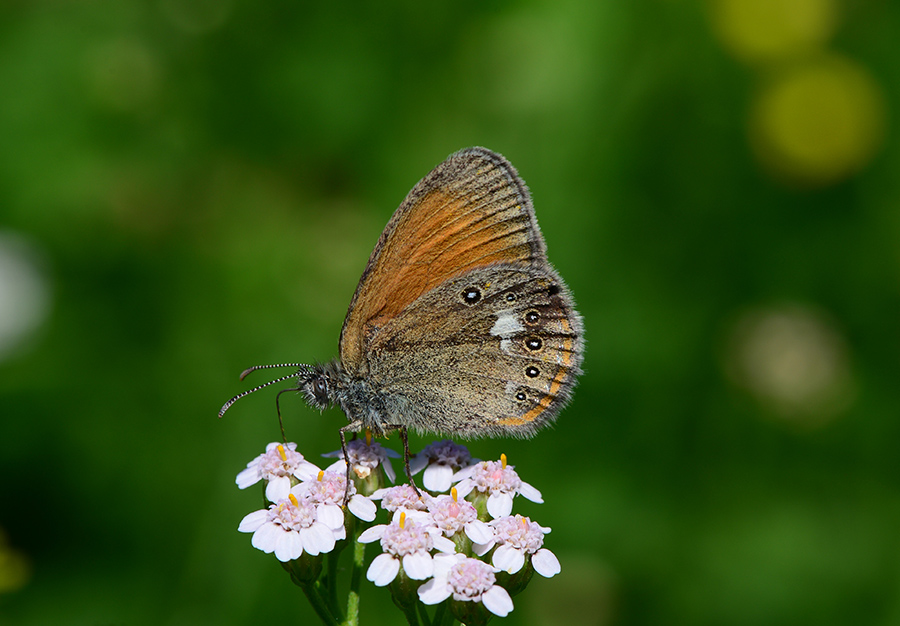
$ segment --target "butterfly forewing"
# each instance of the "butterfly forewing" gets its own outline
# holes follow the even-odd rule
[[[340,342],[341,359],[349,374],[365,375],[368,370],[366,350],[380,330],[418,298],[445,282],[473,269],[499,263],[530,265],[546,263],[545,246],[536,222],[528,191],[514,169],[503,157],[483,148],[470,148],[451,156],[417,184],[394,214],[374,249],[352,300],[342,330]]]

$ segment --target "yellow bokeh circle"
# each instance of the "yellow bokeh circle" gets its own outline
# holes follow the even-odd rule
[[[820,47],[827,42],[836,28],[838,15],[836,0],[709,0],[710,17],[714,28],[723,44],[733,55],[746,62],[757,62],[789,57]]]
[[[865,68],[843,57],[829,55],[789,67],[762,87],[755,97],[750,115],[749,126],[751,142],[763,165],[776,175],[802,184],[823,185],[839,181],[859,171],[870,162],[884,139],[886,122],[886,107],[882,89]]]

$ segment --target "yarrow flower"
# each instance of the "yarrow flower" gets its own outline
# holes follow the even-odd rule
[[[408,513],[415,511],[426,511],[431,497],[428,493],[418,493],[413,486],[408,484],[403,484],[377,490],[369,497],[373,500],[381,500],[381,507],[386,510],[393,513],[400,511],[405,511]]]
[[[367,479],[379,465],[383,466],[384,471],[391,482],[395,481],[396,475],[390,462],[389,458],[400,458],[399,454],[393,450],[385,448],[375,441],[368,444],[362,439],[354,439],[346,444],[347,452],[352,472],[361,479]],[[338,458],[339,459],[326,469],[339,472],[346,472],[346,463],[342,450],[323,454],[324,457]]]
[[[542,493],[521,479],[503,454],[499,461],[473,461],[467,449],[448,440],[432,443],[409,462],[420,473],[427,492],[407,483],[385,488],[385,477],[396,478],[389,459],[400,456],[365,437],[347,443],[349,469],[340,450],[324,456],[340,457],[324,471],[304,459],[293,443],[272,443],[237,476],[236,483],[242,489],[264,480],[266,498],[273,504],[244,516],[237,530],[252,534],[251,545],[265,552],[274,554],[304,593],[325,624],[343,620],[341,607],[335,603],[338,576],[349,569],[339,563],[342,555],[353,554],[350,569],[351,591],[356,591],[362,574],[378,587],[389,586],[395,603],[412,622],[429,617],[423,605],[446,604],[435,612],[445,623],[451,615],[464,624],[484,624],[492,615],[505,616],[513,610],[512,596],[524,590],[535,571],[548,578],[561,571],[557,557],[542,545],[549,530],[521,515],[509,515],[516,495],[540,504]],[[346,618],[354,623],[358,618],[358,594],[348,596]],[[379,541],[381,550],[367,565],[362,545]],[[378,509],[377,502],[390,516],[389,523],[373,525]],[[358,541],[355,550],[343,551],[343,547]],[[448,491],[450,495],[431,495]]]
[[[457,490],[453,487],[451,495],[438,496],[430,501],[428,508],[431,522],[442,531],[445,536],[451,537],[462,531],[474,544],[485,544],[494,538],[493,528],[477,519],[477,512],[473,504],[464,500],[459,500]]]
[[[549,578],[560,572],[560,565],[556,556],[549,549],[542,548],[544,537],[550,530],[520,515],[498,518],[489,523],[493,533],[491,540],[474,546],[474,553],[480,557],[496,546],[491,562],[497,569],[513,574],[521,570],[529,555],[534,570],[543,576]]]
[[[461,481],[456,485],[460,497],[464,497],[474,490],[487,495],[487,510],[494,519],[507,516],[511,513],[513,498],[518,494],[535,503],[543,503],[541,494],[537,489],[521,480],[511,465],[507,465],[506,456],[501,454],[501,461],[484,461],[463,469],[456,473],[453,479]]]
[[[344,539],[346,535],[343,527],[344,515],[342,508],[345,494],[350,496],[347,505],[348,510],[358,518],[364,521],[374,521],[377,511],[377,507],[370,499],[357,493],[352,481],[348,487],[345,475],[334,471],[320,471],[314,479],[305,481],[293,488],[291,492],[298,497],[308,497],[317,507],[318,514],[321,519],[327,519],[335,523],[340,519],[340,529],[335,539]]]
[[[419,599],[425,604],[432,605],[437,604],[451,597],[456,602],[480,602],[493,614],[502,617],[508,615],[513,609],[513,602],[507,590],[496,584],[496,578],[493,567],[481,561],[458,553],[451,555],[439,555],[434,558],[434,576],[418,589]]]
[[[292,492],[288,497],[264,509],[253,512],[244,517],[238,528],[239,532],[253,533],[251,544],[266,553],[274,552],[279,561],[286,562],[299,558],[304,552],[312,556],[331,551],[335,545],[335,519],[319,519],[316,505],[308,498],[298,499]],[[343,515],[338,526],[343,529]]]
[[[236,479],[236,483],[240,489],[244,489],[262,480],[266,481],[265,497],[270,502],[277,502],[288,497],[289,492],[293,484],[316,476],[320,470],[317,466],[305,460],[302,454],[296,452],[297,443],[283,443],[273,442],[266,445],[266,452],[260,455],[247,464],[247,468],[239,473]]]
[[[380,540],[384,552],[374,558],[367,572],[367,578],[377,586],[386,586],[396,577],[402,564],[404,571],[409,578],[416,580],[425,580],[433,575],[433,558],[430,552],[435,548],[443,552],[454,553],[455,544],[442,536],[437,528],[424,525],[407,518],[405,512],[401,512],[400,516],[389,524],[373,526],[362,533],[357,540],[361,543],[369,543]]]
[[[466,447],[449,440],[442,440],[428,445],[420,452],[410,459],[410,469],[413,475],[425,469],[422,479],[425,488],[434,492],[445,492],[450,489],[455,471],[466,467],[472,463],[471,455]]]

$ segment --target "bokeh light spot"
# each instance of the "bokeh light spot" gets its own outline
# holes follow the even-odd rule
[[[0,594],[16,591],[25,586],[31,576],[31,566],[29,561],[22,553],[11,548],[8,543],[5,531],[0,527]]]
[[[162,70],[156,53],[139,40],[124,38],[105,42],[99,45],[89,54],[87,64],[88,79],[97,100],[108,108],[121,111],[132,111],[141,108],[156,100],[162,85]]]
[[[27,340],[46,318],[50,300],[47,280],[38,263],[38,255],[31,245],[13,233],[0,231],[0,361],[7,359]]]
[[[815,48],[824,44],[833,33],[837,24],[837,9],[835,0],[711,0],[710,9],[713,26],[726,48],[737,57],[746,62],[755,62],[781,58]]]
[[[886,107],[882,89],[864,68],[845,58],[828,56],[786,70],[757,94],[749,120],[751,141],[762,164],[775,175],[797,183],[818,186],[830,184],[846,178],[862,169],[871,161],[884,139],[886,123]]]
[[[853,398],[853,385],[846,343],[825,316],[808,307],[797,305],[750,311],[741,316],[732,329],[727,356],[726,370],[734,382],[748,391],[779,416],[809,425],[818,425],[826,422],[848,407]]]

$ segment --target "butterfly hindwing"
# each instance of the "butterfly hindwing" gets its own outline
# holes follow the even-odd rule
[[[582,346],[581,322],[566,287],[550,265],[525,268],[505,265],[475,269],[438,287],[416,300],[405,312],[382,328],[369,346],[369,382],[385,396],[399,395],[409,399],[401,422],[414,428],[466,436],[509,434],[530,435],[542,425],[552,420],[568,400],[579,372]]]

